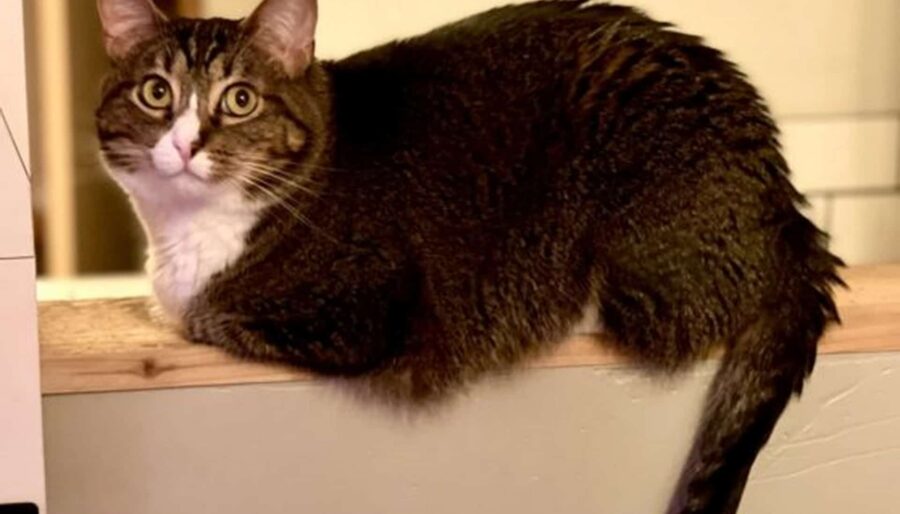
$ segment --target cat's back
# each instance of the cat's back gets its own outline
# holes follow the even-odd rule
[[[738,91],[736,101],[756,112],[758,96],[739,71],[718,52],[705,46],[700,38],[683,34],[633,8],[610,4],[595,4],[580,0],[554,0],[512,5],[480,13],[413,38],[392,42],[325,65],[334,86],[336,118],[343,140],[358,151],[368,148],[376,152],[427,151],[434,159],[471,152],[476,141],[486,141],[490,155],[481,160],[503,167],[504,156],[529,153],[528,145],[558,138],[578,146],[602,130],[596,122],[620,114],[628,104],[650,105],[658,99],[685,98],[695,94],[695,84],[714,82],[717,90]],[[704,117],[705,104],[693,109],[694,116]],[[574,157],[569,151],[556,152],[563,159]]]

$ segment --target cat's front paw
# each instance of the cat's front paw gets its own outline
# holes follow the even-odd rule
[[[159,302],[159,301],[152,297],[146,301],[148,302],[146,306],[148,315],[152,323],[162,326],[170,328],[177,331],[183,331],[183,324],[179,319],[173,318]]]

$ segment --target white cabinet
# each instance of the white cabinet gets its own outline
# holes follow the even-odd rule
[[[27,513],[29,509],[4,507],[5,504],[32,503],[44,511],[44,476],[39,365],[35,293],[35,270],[30,211],[30,178],[28,174],[28,133],[22,1],[7,0],[0,2],[0,19],[4,20],[4,29],[0,33],[0,106],[3,114],[0,124],[0,512]]]

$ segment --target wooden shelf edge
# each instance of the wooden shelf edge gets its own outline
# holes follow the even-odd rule
[[[314,380],[310,374],[283,366],[241,361],[215,348],[192,344],[181,339],[172,331],[153,322],[148,313],[145,299],[127,299],[40,303],[39,320],[41,346],[42,390],[44,395],[147,390],[173,388],[304,381]],[[846,269],[843,275],[850,288],[837,291],[837,301],[844,323],[828,331],[820,346],[820,354],[900,352],[900,264]],[[537,359],[526,365],[539,368],[585,366],[624,365],[628,362],[604,344],[602,335],[586,334],[570,338],[550,354]]]

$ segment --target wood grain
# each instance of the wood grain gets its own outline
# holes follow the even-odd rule
[[[154,322],[149,314],[147,299],[127,299],[44,303],[40,305],[40,333],[42,356],[42,389],[44,394],[59,394],[296,381],[313,380],[310,374],[283,366],[242,361],[211,347],[192,344],[181,339],[171,330]],[[838,291],[837,299],[844,325],[830,329],[820,346],[820,353],[847,353],[900,351],[900,264],[847,269],[843,275],[851,289]],[[599,334],[583,334],[571,338],[551,353],[529,364],[536,367],[594,366],[626,363]]]

